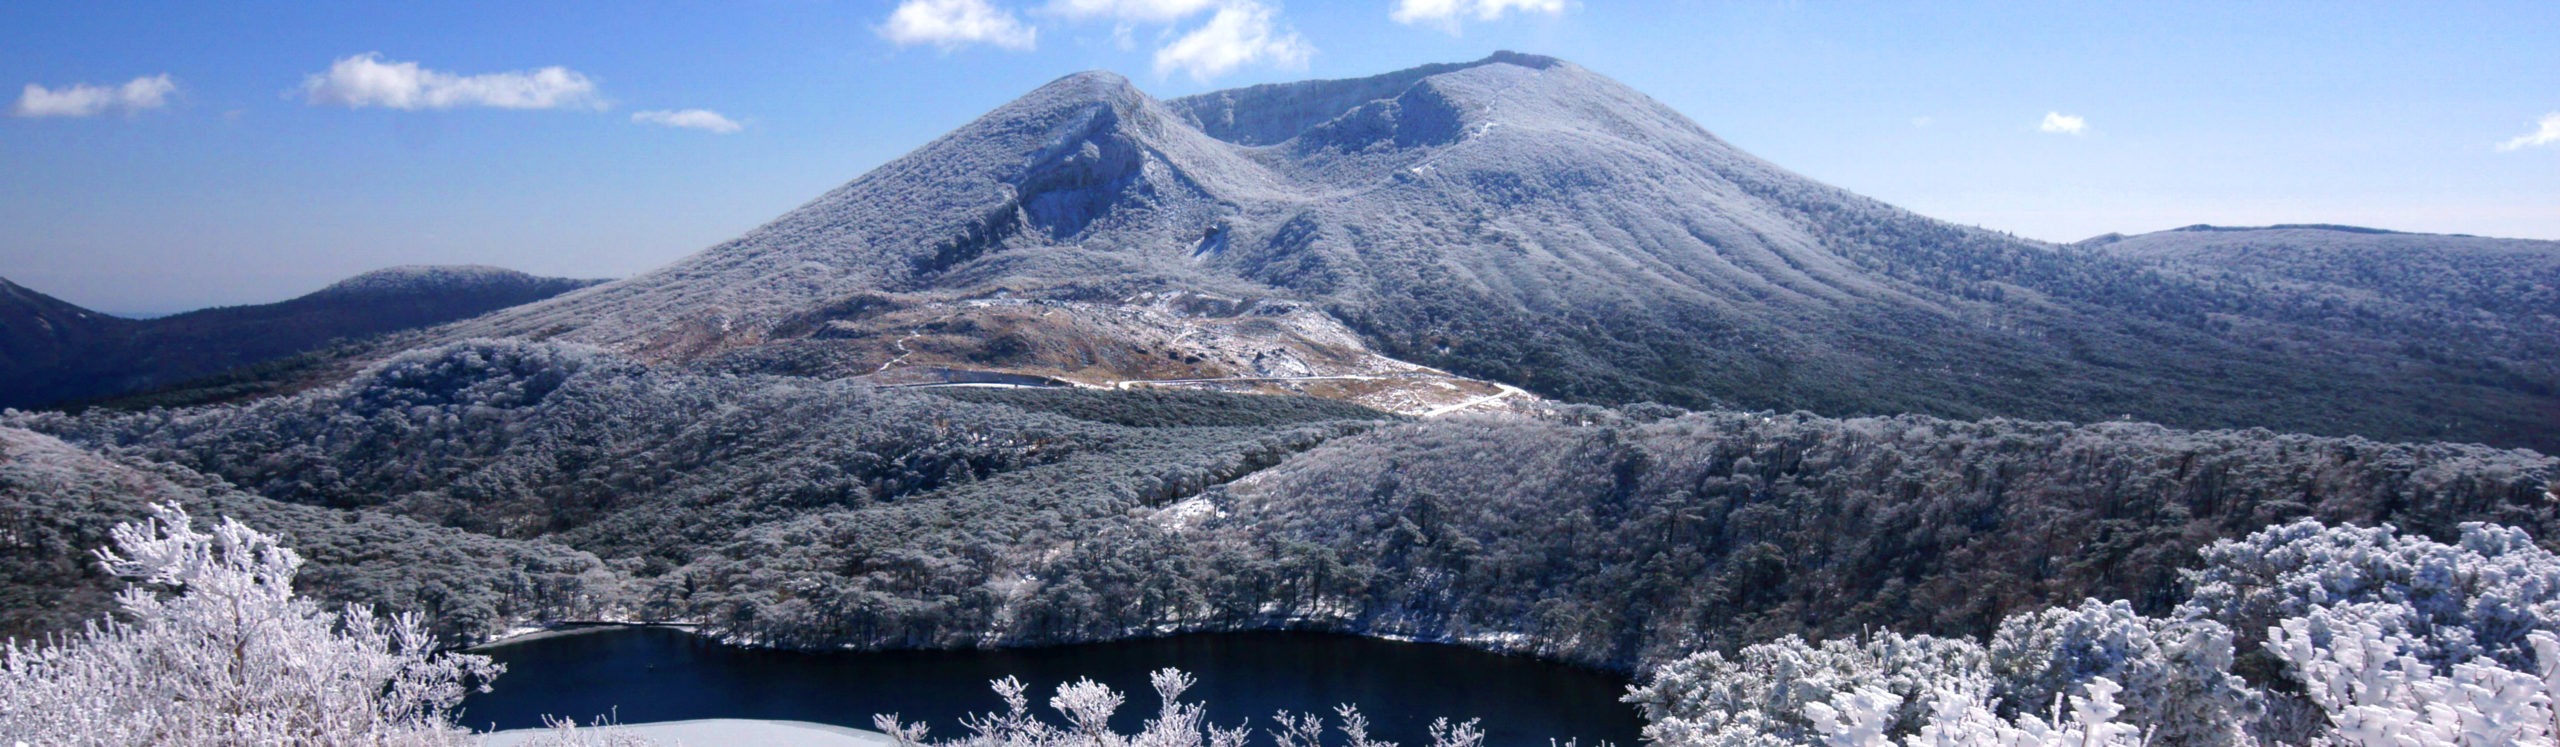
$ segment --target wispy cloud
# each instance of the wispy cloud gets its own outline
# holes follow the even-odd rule
[[[1154,66],[1159,76],[1174,70],[1184,71],[1196,80],[1206,80],[1248,64],[1266,64],[1287,68],[1302,67],[1315,50],[1292,29],[1278,23],[1275,11],[1259,2],[1229,2],[1223,6],[1202,26],[1176,39],[1155,53]]]
[[[1934,123],[1934,118],[1930,116],[1921,116],[1912,118],[1911,123],[1914,127],[1922,128],[1931,127]]]
[[[10,111],[13,116],[24,118],[55,117],[88,117],[115,110],[131,113],[164,107],[177,86],[168,74],[140,77],[120,85],[110,86],[75,84],[65,88],[53,89],[34,83],[27,84]]]
[[[2085,132],[2087,125],[2085,118],[2075,115],[2068,115],[2057,112],[2047,112],[2038,127],[2041,132],[2059,134],[2080,135]]]
[[[1412,25],[1429,25],[1441,28],[1453,34],[1458,33],[1464,20],[1494,21],[1515,10],[1525,13],[1541,13],[1549,15],[1562,15],[1570,6],[1569,0],[1397,0],[1389,15],[1396,22]]]
[[[711,110],[710,109],[659,110],[635,112],[631,117],[632,122],[679,128],[702,130],[720,134],[729,134],[742,131],[743,125]]]
[[[386,62],[378,52],[340,58],[325,72],[307,76],[302,89],[310,105],[333,105],[351,108],[380,107],[403,110],[481,107],[512,109],[606,108],[591,78],[558,65],[535,70],[469,75],[427,69],[414,62]]]
[[[1054,0],[1046,6],[1046,12],[1073,19],[1107,18],[1120,21],[1147,23],[1171,23],[1217,6],[1219,0]]]
[[[2498,145],[2497,149],[2501,151],[2512,151],[2527,147],[2539,147],[2560,143],[2560,112],[2545,115],[2539,120],[2537,131],[2511,139]]]
[[[981,43],[1014,50],[1035,49],[1037,29],[1025,24],[1011,12],[997,9],[984,0],[905,0],[891,14],[886,23],[876,30],[880,36],[902,47],[929,44],[948,50]]]
[[[1281,20],[1278,10],[1260,0],[1049,0],[1033,11],[1034,16],[1066,21],[1109,21],[1114,23],[1113,44],[1127,50],[1138,43],[1132,25],[1171,26],[1205,14],[1207,19],[1186,32],[1168,28],[1158,39],[1173,37],[1154,53],[1154,67],[1159,76],[1179,71],[1203,81],[1248,65],[1303,66],[1315,48]],[[949,50],[973,44],[987,44],[1017,50],[1034,49],[1039,29],[1010,11],[983,0],[903,0],[877,32],[898,46],[933,45]],[[1516,4],[1523,0],[1488,0]],[[1559,2],[1563,0],[1529,0],[1533,2]]]

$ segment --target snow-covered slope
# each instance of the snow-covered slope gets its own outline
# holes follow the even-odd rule
[[[1475,64],[1435,66],[1371,79],[1268,86],[1159,103],[1110,73],[1085,73],[1058,80],[763,227],[666,268],[588,293],[495,316],[473,331],[572,325],[579,340],[647,346],[715,328],[732,343],[755,341],[790,314],[857,292],[963,288],[994,280],[1113,281],[1105,271],[1284,291],[1356,304],[1390,301],[1420,274],[1462,273],[1462,291],[1489,292],[1538,308],[1633,299],[1624,286],[1679,290],[1700,304],[1769,293],[1816,301],[1891,292],[1861,278],[1747,184],[1795,178],[1734,150],[1652,100],[1591,72],[1548,58],[1503,54]]]
[[[893,343],[915,330],[875,319],[884,311],[1002,296],[1110,304],[1180,292],[1310,305],[1353,329],[1374,353],[1568,399],[1867,413],[1895,412],[2097,420],[2126,416],[2188,426],[2262,426],[2316,432],[2560,446],[2549,425],[2560,382],[2479,369],[2470,350],[2414,358],[2389,330],[2342,341],[2295,318],[2262,318],[2246,290],[2107,251],[2051,245],[1928,219],[1785,171],[1723,142],[1670,108],[1595,72],[1552,58],[1503,53],[1473,63],[1436,65],[1363,79],[1267,85],[1158,102],[1111,73],[1084,73],[1057,80],[738,238],[646,275],[458,325],[442,336],[537,335],[600,343],[658,362],[715,359],[779,342],[840,352],[811,373],[858,375],[900,355]],[[1052,376],[1090,361],[1006,354],[1008,370]]]

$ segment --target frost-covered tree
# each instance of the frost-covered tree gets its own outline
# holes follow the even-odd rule
[[[2534,670],[2520,671],[2484,656],[2442,668],[2429,663],[2420,656],[2431,644],[2408,632],[2406,607],[2368,603],[2335,608],[2320,608],[2303,617],[2288,618],[2269,632],[2269,647],[2305,685],[2306,695],[2328,715],[2330,731],[2321,738],[2326,743],[2352,747],[2553,745],[2560,732],[2553,705],[2560,696],[2560,637],[2541,630],[2526,635],[2540,662]]]
[[[2273,675],[2300,683],[2301,695],[2271,694],[2263,733],[2276,740],[2322,738],[2353,745],[2410,733],[2423,744],[2501,743],[2496,730],[2451,741],[2424,741],[2453,732],[2428,731],[2456,721],[2476,725],[2517,719],[2507,710],[2525,706],[2498,697],[2475,701],[2469,688],[2491,682],[2518,682],[2552,662],[2535,651],[2534,637],[2560,631],[2560,559],[2519,529],[2476,523],[2460,524],[2458,542],[2447,544],[2381,527],[2333,527],[2307,521],[2266,528],[2240,541],[2219,542],[2203,550],[2204,567],[2189,574],[2195,592],[2175,613],[2184,619],[2211,618],[2239,631],[2267,636],[2263,650],[2282,671]]]
[[[2005,620],[1988,647],[1988,661],[2000,700],[2015,709],[2033,711],[2102,678],[2118,686],[2128,721],[2153,726],[2152,742],[2163,747],[2200,747],[2245,744],[2247,723],[2261,710],[2257,697],[2242,679],[2232,674],[2233,647],[2231,630],[2212,620],[2174,620],[2138,615],[2129,603],[2086,600],[2076,607],[2060,607],[2014,615]]]
[[[925,724],[905,724],[894,714],[875,715],[874,724],[899,747],[1243,747],[1251,733],[1242,723],[1231,729],[1207,723],[1204,705],[1180,702],[1180,696],[1196,682],[1189,674],[1168,667],[1154,672],[1149,679],[1160,700],[1159,710],[1136,734],[1118,734],[1107,721],[1125,702],[1124,695],[1089,678],[1061,686],[1047,704],[1065,719],[1064,726],[1052,724],[1031,712],[1027,687],[1012,676],[990,683],[1007,708],[1004,712],[984,714],[963,720],[972,734],[965,738],[937,743],[929,741]],[[1323,747],[1326,721],[1312,714],[1292,714],[1285,711],[1274,716],[1279,726],[1270,733],[1280,747]],[[1475,721],[1453,724],[1443,717],[1428,727],[1435,747],[1482,747],[1484,734]],[[1335,729],[1343,735],[1346,747],[1395,747],[1394,743],[1373,739],[1368,734],[1366,718],[1352,705],[1339,707]]]
[[[2293,745],[2436,747],[2560,744],[2560,559],[2519,530],[2484,524],[2463,524],[2456,545],[2398,532],[2305,522],[2274,527],[2204,549],[2205,567],[2187,574],[2196,589],[2171,617],[2145,617],[2123,601],[2026,612],[2007,617],[1986,649],[1969,641],[1883,633],[1814,645],[1792,638],[1743,648],[1735,657],[1700,653],[1663,667],[1628,697],[1646,713],[1648,740],[1665,745],[1729,746],[1940,747],[1955,745]],[[2276,666],[2254,681],[2234,674],[2235,629],[2261,630],[2264,643],[2249,642]]]
[[[483,686],[503,670],[485,657],[439,652],[417,616],[404,614],[385,619],[360,606],[333,613],[295,595],[291,584],[303,560],[269,536],[227,518],[207,532],[198,531],[181,508],[159,504],[150,519],[115,527],[112,548],[97,552],[106,569],[132,582],[116,598],[122,615],[90,623],[83,632],[36,642],[11,641],[0,649],[0,734],[24,743],[51,745],[465,745],[470,735],[452,724],[448,713],[475,684]]]
[[[1882,730],[1921,722],[1933,691],[1950,690],[1958,697],[1975,700],[1987,697],[1991,687],[1981,646],[1971,641],[1927,636],[1904,636],[1887,631],[1857,640],[1830,640],[1814,645],[1794,636],[1743,648],[1732,658],[1716,652],[1697,653],[1660,668],[1647,683],[1627,696],[1646,717],[1645,738],[1649,743],[1695,747],[1759,747],[1810,743],[1824,733],[1814,714],[1841,706],[1843,697],[1859,698],[1862,711],[1880,709]]]
[[[2319,609],[2371,603],[2401,610],[2400,614],[2371,616],[2366,620],[2408,640],[2413,655],[2439,670],[2485,655],[2519,671],[2530,668],[2533,653],[2527,639],[2530,632],[2560,630],[2560,557],[2535,544],[2524,530],[2481,523],[2460,524],[2458,542],[2450,545],[2397,531],[2390,525],[2369,528],[2334,526],[2306,520],[2259,530],[2243,540],[2218,542],[2201,550],[2202,568],[2188,574],[2194,590],[2175,616],[2220,621],[2236,631],[2254,635]]]
[[[1668,747],[1764,747],[1819,744],[1831,747],[1949,747],[1960,745],[2088,747],[2145,744],[2145,729],[2117,720],[2127,709],[2114,697],[2124,689],[2104,676],[2089,676],[2047,702],[2018,704],[2020,713],[2004,716],[1996,691],[2009,688],[1995,678],[1983,647],[1970,641],[1885,632],[1854,641],[1832,640],[1814,646],[1794,637],[1744,648],[1732,659],[1709,651],[1668,665],[1628,697],[1645,712],[1647,742]]]
[[[1269,732],[1277,747],[1325,747],[1326,720],[1316,714],[1281,711],[1273,716],[1280,727]],[[1334,730],[1342,733],[1342,747],[1396,747],[1396,743],[1375,739],[1369,735],[1367,718],[1352,704],[1337,706]],[[1485,736],[1475,720],[1455,724],[1444,718],[1437,718],[1427,728],[1433,747],[1481,747]]]
[[[963,721],[973,733],[970,737],[939,743],[941,747],[1242,747],[1249,733],[1243,728],[1223,729],[1207,723],[1203,706],[1178,700],[1195,682],[1188,674],[1169,668],[1152,673],[1150,681],[1160,700],[1159,712],[1137,734],[1125,735],[1113,731],[1107,720],[1126,700],[1118,691],[1086,678],[1061,686],[1047,704],[1067,719],[1063,727],[1044,721],[1030,710],[1026,686],[1013,676],[992,682],[992,687],[1007,706],[1005,712],[984,714]],[[902,723],[894,713],[874,716],[874,724],[900,747],[938,747],[927,739],[926,725]]]
[[[1942,689],[1930,694],[1931,708],[1914,734],[1898,740],[1891,737],[1894,714],[1902,699],[1879,688],[1864,687],[1836,696],[1831,702],[1807,704],[1806,711],[1827,747],[2141,747],[2150,743],[2144,729],[2115,720],[2126,710],[2114,697],[2124,689],[2105,677],[2093,677],[2084,686],[2085,695],[2068,696],[2069,711],[2059,698],[2045,715],[2026,714],[2012,720],[2001,717],[1980,697],[1958,689]]]

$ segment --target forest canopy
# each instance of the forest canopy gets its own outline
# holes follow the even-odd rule
[[[1465,642],[1626,669],[1796,634],[1830,637],[1877,626],[1942,635],[1986,635],[2013,612],[2091,597],[2128,600],[2147,614],[2175,605],[2200,547],[2300,518],[2403,530],[2449,540],[2463,521],[2494,521],[2550,538],[2553,459],[2532,452],[2241,431],[2185,431],[2143,424],[1988,421],[1566,407],[1544,414],[1395,422],[1369,411],[1313,401],[1210,393],[1016,392],[950,394],[876,389],[854,382],[652,369],[589,346],[487,340],[402,355],[336,387],[248,404],[136,413],[14,414],[7,424],[44,432],[136,469],[197,473],[291,508],[414,521],[445,536],[526,548],[476,555],[514,577],[590,579],[476,616],[476,631],[582,608],[702,622],[718,634],[771,645],[889,647],[1070,642],[1183,630],[1307,627]],[[556,564],[543,553],[593,557],[597,565]],[[316,576],[330,575],[330,555],[314,551]]]

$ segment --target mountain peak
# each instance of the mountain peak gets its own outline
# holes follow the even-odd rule
[[[1043,85],[1042,89],[1057,88],[1068,88],[1084,90],[1135,89],[1134,84],[1126,77],[1116,72],[1104,69],[1095,69],[1068,74]]]
[[[1508,64],[1542,70],[1570,64],[1562,59],[1544,55],[1525,53],[1508,50],[1500,50],[1473,64]]]
[[[1099,105],[1117,113],[1126,113],[1146,106],[1152,99],[1125,76],[1106,70],[1088,70],[1057,78],[996,109],[980,120],[979,124],[1009,120],[1023,122],[1045,120]]]
[[[1501,51],[1472,62],[1429,64],[1368,77],[1345,79],[1325,79],[1266,84],[1209,92],[1167,101],[1166,106],[1190,119],[1192,124],[1213,138],[1245,146],[1269,145],[1287,141],[1330,121],[1351,114],[1368,102],[1392,100],[1419,84],[1432,78],[1493,66],[1517,67],[1534,73],[1573,66],[1557,58],[1506,51]]]

